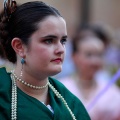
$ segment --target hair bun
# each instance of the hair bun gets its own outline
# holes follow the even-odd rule
[[[5,0],[4,3],[4,13],[7,18],[8,16],[8,20],[9,19],[12,13],[16,10],[17,6],[17,4],[15,0]]]
[[[8,25],[4,24],[4,22],[0,22],[0,30],[4,30],[7,26]]]

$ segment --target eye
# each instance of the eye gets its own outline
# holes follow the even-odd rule
[[[47,39],[43,41],[47,44],[49,44],[53,43],[53,39]]]
[[[93,53],[88,52],[84,54],[87,56],[85,57],[92,57],[93,55]]]
[[[67,41],[67,39],[62,39],[61,42],[62,46],[63,44],[64,46]]]
[[[103,53],[99,53],[96,55],[100,58],[103,58],[104,56],[104,54]]]

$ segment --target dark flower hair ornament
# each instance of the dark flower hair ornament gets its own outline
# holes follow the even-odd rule
[[[8,17],[8,22],[10,18],[12,13],[16,10],[17,6],[17,4],[15,0],[4,0],[4,14],[7,19]]]
[[[8,55],[10,57],[10,61],[12,59],[11,54],[11,52],[13,51],[12,47],[11,49],[9,49],[8,44],[9,43],[10,43],[9,45],[11,45],[10,36],[9,34],[10,34],[8,30],[9,28],[9,22],[11,17],[14,11],[15,13],[17,6],[17,4],[15,0],[4,0],[4,4],[3,2],[4,7],[2,11],[0,13],[0,51],[1,49],[0,53],[0,57],[4,58],[6,59]],[[5,52],[6,51],[8,52]]]

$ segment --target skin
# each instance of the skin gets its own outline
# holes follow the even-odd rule
[[[33,85],[42,86],[46,84],[48,79],[48,76],[51,76],[61,72],[62,68],[62,65],[65,53],[65,44],[67,37],[66,23],[62,17],[50,16],[49,16],[42,21],[43,22],[38,23],[38,30],[33,33],[30,38],[30,42],[28,46],[24,45],[19,38],[15,38],[13,39],[11,44],[17,55],[17,62],[15,70],[15,73],[19,76],[20,76],[20,72],[22,67],[20,62],[21,58],[24,58],[25,59],[25,63],[23,66],[23,74],[22,79],[27,82]],[[17,86],[26,93],[31,96],[36,98],[41,101],[47,104],[48,102],[49,104],[48,92],[48,88],[40,90],[35,90],[25,86],[19,82],[17,82]]]
[[[94,81],[94,76],[97,71],[102,67],[103,61],[103,56],[102,58],[104,51],[105,47],[103,42],[99,39],[96,37],[90,36],[85,38],[83,39],[85,40],[80,41],[78,44],[78,51],[73,55],[73,59],[76,66],[79,77],[79,78],[86,87],[88,87],[89,84],[91,86],[93,79]]]

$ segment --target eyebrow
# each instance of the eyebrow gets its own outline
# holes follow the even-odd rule
[[[57,36],[53,35],[49,35],[42,37],[43,38],[59,38]],[[66,35],[61,38],[65,38],[64,39],[68,37],[67,35]]]

